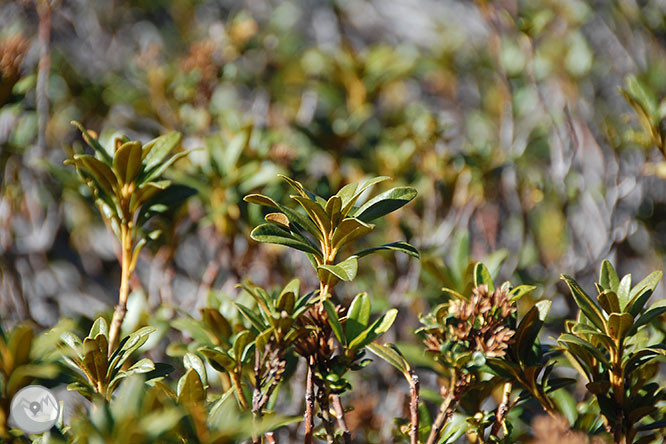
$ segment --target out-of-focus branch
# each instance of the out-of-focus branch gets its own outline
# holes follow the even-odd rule
[[[46,132],[49,116],[49,111],[48,88],[50,65],[51,65],[50,52],[52,5],[49,0],[37,0],[36,7],[39,17],[39,28],[38,32],[39,52],[40,55],[38,67],[38,73],[36,87],[36,104],[38,120],[38,138],[37,145],[34,152],[34,158],[38,158],[43,156],[47,149],[46,142]]]

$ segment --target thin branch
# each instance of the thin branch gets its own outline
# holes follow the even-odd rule
[[[501,402],[498,407],[497,410],[495,421],[491,429],[491,436],[497,436],[499,432],[501,426],[503,425],[505,417],[509,410],[510,402],[510,395],[513,387],[512,382],[505,382],[503,389],[503,393]]]
[[[313,366],[314,364],[311,357],[308,360],[308,365],[306,381],[305,401],[306,405],[304,416],[305,430],[304,444],[313,444],[313,421],[315,397],[314,393]]]
[[[419,444],[418,436],[419,424],[419,412],[418,412],[420,384],[419,377],[412,371],[410,375],[409,383],[410,387],[410,415],[411,419],[410,434],[410,444]]]
[[[51,27],[51,20],[52,8],[48,0],[38,0],[37,7],[39,18],[38,38],[40,51],[36,89],[36,104],[38,120],[38,140],[35,152],[35,158],[41,158],[46,152],[46,128],[48,123],[49,115],[48,86],[49,74],[51,62],[50,53]]]
[[[332,397],[332,401],[334,409],[335,409],[338,426],[343,432],[343,437],[345,444],[352,444],[351,434],[347,425],[344,414],[344,409],[339,395],[335,394]]]

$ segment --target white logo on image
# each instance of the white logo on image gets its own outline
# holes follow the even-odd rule
[[[12,399],[10,410],[10,417],[17,427],[28,433],[40,434],[48,430],[56,423],[58,418],[60,407],[54,395],[45,387],[38,385],[32,385],[19,390]]]

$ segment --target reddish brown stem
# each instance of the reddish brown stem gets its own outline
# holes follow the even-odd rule
[[[334,409],[335,409],[338,426],[343,432],[343,437],[345,444],[352,444],[351,434],[347,425],[344,414],[344,409],[339,395],[335,394],[332,397],[332,401]]]
[[[503,393],[501,402],[498,407],[495,421],[491,429],[491,436],[497,436],[502,425],[506,414],[509,410],[510,395],[512,390],[512,382],[505,382],[503,389]]]
[[[313,365],[312,358],[309,357],[306,381],[305,404],[306,402],[304,418],[305,430],[304,444],[312,444],[313,442],[314,405],[315,401],[313,371],[312,367]]]
[[[440,406],[440,410],[435,420],[432,425],[426,444],[434,444],[437,440],[442,429],[450,413],[450,406],[453,400],[453,396],[450,392],[444,400]]]
[[[419,398],[420,382],[418,376],[413,371],[410,375],[409,385],[410,383],[410,415],[411,419],[410,436],[410,444],[419,444],[418,434],[419,426],[419,414],[418,410]]]

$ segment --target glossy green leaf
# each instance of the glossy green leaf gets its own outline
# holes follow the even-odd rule
[[[579,346],[593,357],[608,367],[610,365],[608,359],[603,355],[602,351],[592,345],[588,342],[572,334],[564,333],[558,339],[558,341],[563,342],[567,344],[573,344]]]
[[[644,313],[637,319],[636,319],[631,328],[627,333],[627,335],[631,336],[641,327],[648,324],[662,314],[666,312],[666,307],[656,307],[648,310]]]
[[[321,258],[322,256],[321,252],[312,245],[303,241],[299,240],[291,233],[275,225],[269,224],[263,224],[258,226],[251,232],[250,237],[255,241],[282,245],[313,254]]]
[[[628,274],[623,277],[618,286],[617,292],[617,296],[619,301],[619,307],[618,312],[625,307],[626,307],[630,300],[631,280],[631,274]]]
[[[105,335],[108,339],[108,325],[106,321],[103,317],[98,317],[93,324],[90,330],[88,337],[93,338],[100,334]]]
[[[635,318],[643,309],[645,304],[656,287],[662,278],[664,272],[660,271],[655,271],[639,282],[630,292],[630,300],[625,309],[627,311]]]
[[[393,344],[385,343],[387,344],[381,344],[374,342],[366,346],[371,352],[395,367],[397,369],[407,378],[409,378],[409,373],[411,369],[409,364],[397,347]]]
[[[345,326],[345,334],[347,342],[351,342],[355,338],[366,328],[370,318],[371,306],[367,293],[362,292],[355,297],[349,307],[347,315],[347,320]]]
[[[183,359],[183,363],[186,370],[193,369],[197,372],[203,385],[206,386],[207,384],[207,375],[204,363],[202,359],[194,353],[189,352],[184,355]]]
[[[178,402],[187,405],[197,405],[203,403],[205,400],[205,393],[202,382],[196,370],[190,368],[186,373],[179,381],[177,389],[178,397]]]
[[[391,251],[396,251],[400,252],[405,253],[416,258],[420,258],[420,254],[416,248],[406,242],[400,241],[374,247],[363,250],[353,254],[358,257],[362,257],[375,252],[384,250]]]
[[[536,286],[526,285],[520,285],[511,289],[509,292],[511,302],[515,303],[519,300],[524,296],[530,293],[536,289]]]
[[[359,349],[372,342],[380,335],[387,331],[391,327],[397,316],[397,309],[391,309],[378,319],[369,327],[361,333],[349,344],[348,348],[351,350]]]
[[[342,200],[339,196],[335,195],[330,197],[325,206],[325,210],[332,222],[333,227],[337,224],[341,218]]]
[[[474,284],[477,288],[482,285],[487,285],[489,294],[494,291],[494,285],[492,279],[488,270],[485,265],[479,262],[475,264],[474,271]]]
[[[118,148],[114,155],[113,163],[113,167],[120,183],[131,183],[139,173],[142,165],[142,148],[140,142],[126,142]]]
[[[193,150],[189,150],[187,151],[181,152],[174,155],[166,161],[158,165],[151,169],[146,166],[144,169],[144,173],[140,176],[139,182],[144,183],[152,181],[159,177],[173,164],[177,161],[189,155]]]
[[[614,291],[609,290],[605,290],[597,296],[599,304],[607,314],[616,313],[621,313],[620,305],[621,307],[620,301],[618,297]]]
[[[261,320],[254,312],[254,311],[242,304],[235,302],[233,302],[234,305],[249,322],[255,328],[260,332],[267,326]]]
[[[350,184],[344,187],[337,194],[343,199],[342,206],[342,214],[345,218],[350,212],[354,205],[363,193],[365,191],[376,184],[391,179],[386,176],[380,176],[368,180],[362,184]],[[357,185],[353,187],[352,185]]]
[[[353,213],[355,217],[365,222],[369,222],[392,212],[400,208],[408,203],[416,197],[417,193],[416,189],[409,187],[397,187],[378,195],[371,199]]]
[[[369,233],[374,229],[374,225],[365,223],[355,218],[344,218],[335,229],[332,237],[331,244],[334,249],[338,250],[344,245],[352,241]]]
[[[601,313],[600,309],[596,304],[571,277],[562,274],[561,277],[566,282],[570,289],[575,301],[585,316],[598,328],[602,331],[605,331],[605,321]]]
[[[152,140],[144,145],[142,153],[142,159],[144,163],[146,172],[160,165],[164,160],[180,143],[182,137],[179,132],[173,131]]]
[[[252,336],[252,332],[249,330],[244,330],[237,335],[233,342],[233,346],[234,356],[237,362],[241,362],[243,360],[246,349],[251,343],[253,339]]]
[[[142,374],[150,372],[155,369],[155,365],[153,361],[147,358],[145,358],[138,361],[127,370],[127,375],[136,374]]]
[[[328,299],[322,302],[327,315],[329,324],[334,334],[340,343],[344,345],[346,342],[345,337],[343,333],[343,329],[341,324],[336,310],[334,305]]]
[[[103,146],[99,143],[97,139],[93,137],[91,133],[82,126],[82,124],[76,121],[71,121],[70,123],[78,128],[82,134],[84,140],[89,146],[93,148],[95,152],[99,155],[106,165],[112,165],[112,158]]]
[[[116,177],[111,169],[104,163],[95,157],[88,155],[77,155],[79,154],[73,156],[73,161],[77,167],[88,173],[95,181],[99,185],[101,189],[110,195],[114,197],[118,185]]]
[[[323,264],[318,266],[318,271],[323,271],[327,272],[344,281],[350,281],[354,279],[356,275],[358,268],[358,262],[356,256],[351,256],[345,260],[334,265]]]
[[[604,260],[601,266],[599,282],[603,289],[612,291],[616,293],[619,285],[619,278],[617,273],[612,264],[608,260]]]
[[[626,333],[630,330],[633,324],[633,317],[628,313],[616,314],[618,313],[613,313],[609,316],[608,323],[608,335],[612,338],[616,339],[620,339],[624,337]]]
[[[230,322],[217,310],[209,307],[200,309],[202,315],[203,321],[206,325],[214,334],[219,341],[224,341],[230,337],[232,333],[232,328]]]
[[[304,209],[322,233],[328,233],[331,229],[331,220],[323,207],[318,203],[306,197],[300,196],[292,196],[292,198],[298,202]]]
[[[219,372],[233,372],[236,365],[236,361],[224,351],[218,348],[214,349],[203,347],[198,349],[198,350],[209,362],[213,368]]]

